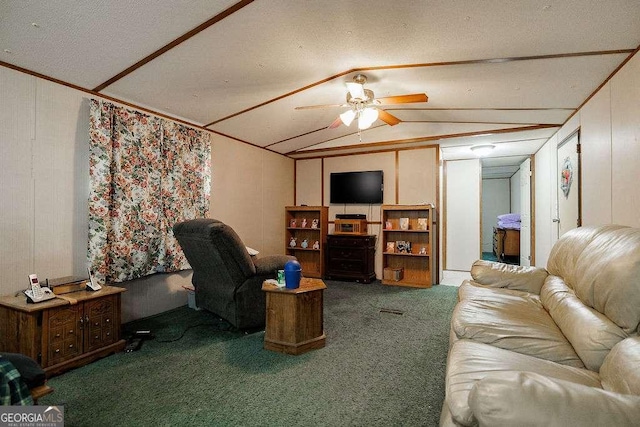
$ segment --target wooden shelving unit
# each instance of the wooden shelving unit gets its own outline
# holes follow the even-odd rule
[[[289,206],[285,208],[285,225],[286,231],[285,236],[285,243],[286,253],[296,257],[302,266],[302,273],[304,277],[321,278],[324,276],[324,264],[328,225],[328,207],[316,206]],[[292,238],[296,239],[296,244],[293,248],[290,244]],[[317,228],[311,228],[315,219],[318,223]],[[302,248],[302,242],[307,240],[307,248]],[[319,246],[316,250],[312,247],[317,240]],[[295,224],[291,223],[295,220]]]
[[[435,211],[433,205],[382,205],[382,248],[383,284],[388,285],[406,286],[426,288],[431,287],[435,282],[437,267],[435,254],[437,253],[435,234],[436,234]],[[393,280],[385,277],[385,272],[389,269],[402,269],[403,278],[399,280]],[[403,252],[398,251],[397,242],[411,242],[411,251]],[[393,252],[390,247],[389,242],[393,242]]]

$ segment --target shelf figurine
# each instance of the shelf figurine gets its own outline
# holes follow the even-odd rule
[[[308,247],[308,239],[304,239],[301,243],[301,247],[305,249]]]
[[[292,236],[289,243],[290,247],[296,247],[297,243],[297,238],[293,237]]]
[[[311,228],[313,229],[317,229],[318,227],[318,223],[319,223],[318,219],[312,219]]]
[[[290,227],[292,228],[296,228],[297,224],[297,222],[295,218],[292,218],[290,221]]]
[[[320,248],[319,241],[316,240],[314,243],[312,248],[315,250],[319,250]]]
[[[303,218],[301,222],[301,226],[302,228],[306,228],[307,224],[307,222],[306,218]]]

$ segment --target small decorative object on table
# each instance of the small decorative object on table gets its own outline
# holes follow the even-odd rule
[[[289,289],[295,289],[299,287],[300,282],[302,274],[301,266],[299,262],[295,260],[291,260],[286,262],[284,266],[285,282],[285,287]]]
[[[301,222],[301,226],[302,228],[306,228],[307,224],[307,219],[305,218],[303,218]]]
[[[295,247],[297,244],[297,238],[293,237],[292,236],[289,243],[290,247]]]
[[[399,221],[399,226],[401,230],[409,230],[409,218],[400,218]]]
[[[394,253],[395,251],[395,242],[391,241],[388,241],[386,245],[386,252],[390,253]]]
[[[290,221],[290,227],[292,228],[296,228],[297,226],[297,220],[294,218],[293,217]]]
[[[306,249],[308,246],[308,239],[304,239],[301,243],[301,247]]]
[[[313,229],[317,229],[318,228],[319,220],[317,219],[313,219],[311,224],[311,228]]]
[[[428,219],[426,218],[418,218],[417,221],[417,229],[420,230],[428,230]]]
[[[319,241],[316,240],[314,243],[312,248],[315,250],[319,250],[320,248]]]

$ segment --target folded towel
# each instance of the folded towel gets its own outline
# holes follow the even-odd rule
[[[514,222],[520,222],[521,220],[521,215],[518,213],[508,213],[506,214],[502,214],[497,217],[499,221]]]

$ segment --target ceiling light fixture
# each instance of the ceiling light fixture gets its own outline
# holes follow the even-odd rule
[[[471,146],[470,149],[479,157],[483,157],[487,155],[492,152],[493,149],[495,149],[495,145],[491,144],[481,144],[479,145]]]
[[[354,77],[354,82],[350,82],[346,83],[349,92],[347,95],[347,103],[351,106],[351,110],[346,111],[340,115],[340,119],[345,126],[349,126],[357,117],[358,130],[368,129],[379,117],[379,113],[377,109],[370,106],[374,99],[374,95],[372,91],[364,88],[364,84],[367,78],[363,75],[358,75]]]

